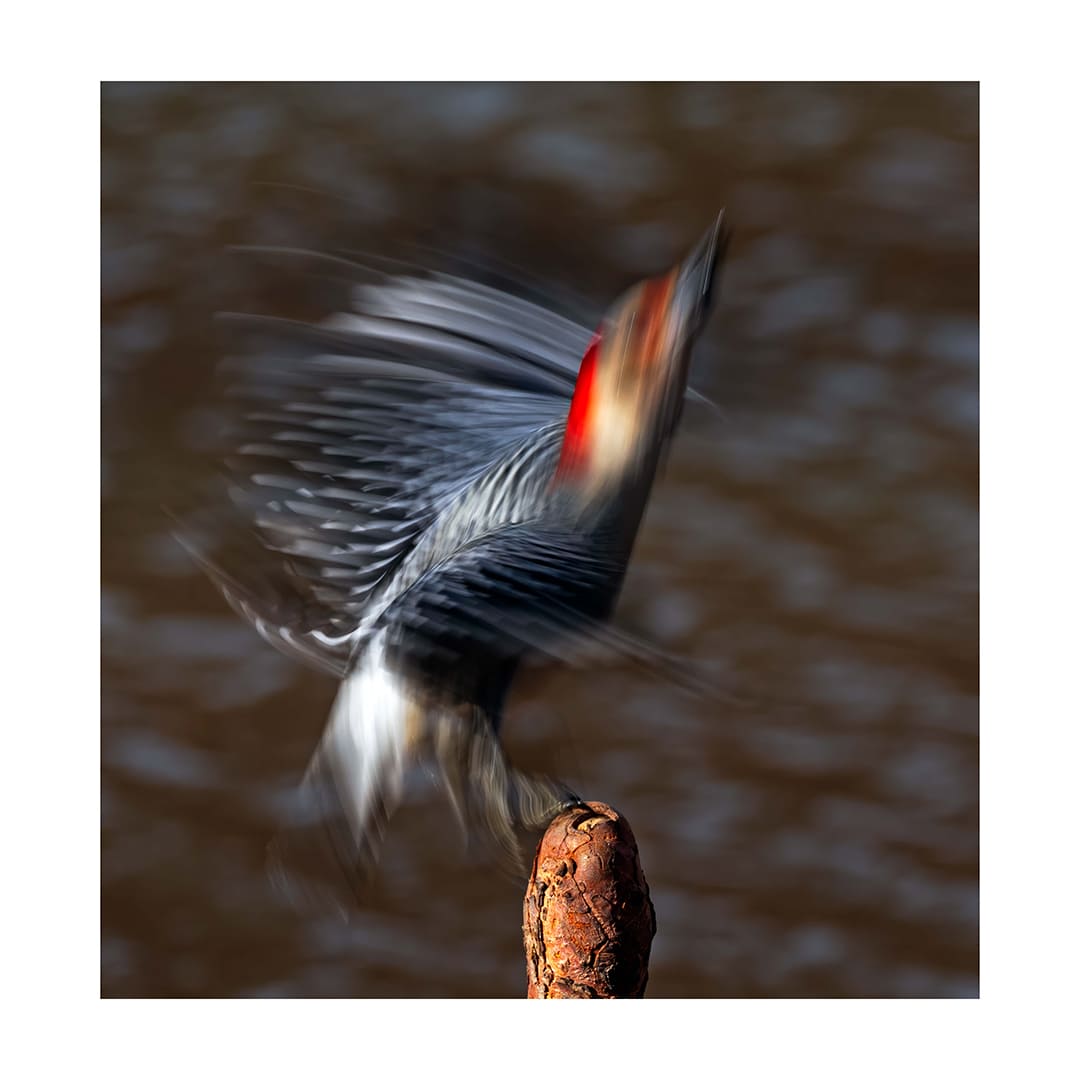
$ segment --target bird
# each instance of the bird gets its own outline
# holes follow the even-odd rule
[[[519,832],[541,829],[559,812],[582,801],[564,782],[515,769],[499,739],[507,695],[525,659],[539,655],[569,662],[590,649],[652,662],[662,654],[610,622],[655,477],[681,419],[692,349],[710,313],[729,234],[722,211],[684,259],[620,294],[593,331],[521,296],[463,276],[395,265],[367,273],[352,289],[348,310],[313,324],[266,317],[226,317],[271,343],[231,368],[232,395],[243,403],[242,420],[223,461],[226,495],[201,518],[178,519],[177,536],[234,609],[278,650],[340,681],[325,728],[303,777],[289,824],[271,846],[273,876],[292,888],[317,847],[355,901],[375,875],[388,824],[410,771],[423,762],[437,775],[466,834],[481,832],[508,861],[520,866]]]

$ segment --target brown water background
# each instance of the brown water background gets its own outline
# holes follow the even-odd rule
[[[107,996],[524,996],[520,888],[464,850],[439,793],[421,785],[395,821],[377,895],[353,925],[295,912],[267,886],[262,857],[279,806],[301,774],[333,698],[333,683],[280,657],[232,614],[171,538],[161,507],[208,468],[222,421],[212,373],[224,347],[211,319],[218,309],[301,310],[314,284],[227,253],[235,242],[394,252],[421,243],[512,263],[597,312],[624,286],[676,258],[723,205],[736,231],[717,311],[696,357],[692,382],[724,406],[726,424],[692,408],[649,510],[621,606],[622,617],[666,646],[771,694],[769,707],[744,712],[695,700],[642,674],[602,669],[532,678],[515,698],[506,735],[516,760],[562,773],[583,795],[616,805],[633,824],[658,915],[649,996],[972,996],[978,993],[978,89],[972,85],[109,85],[102,89],[102,993]]]

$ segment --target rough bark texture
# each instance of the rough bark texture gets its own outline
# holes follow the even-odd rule
[[[640,866],[636,842],[627,821],[603,803],[589,803],[589,809],[581,807],[564,812],[550,824],[538,848],[524,902],[524,932],[529,998],[643,998],[648,976],[648,959],[656,924],[648,886]]]

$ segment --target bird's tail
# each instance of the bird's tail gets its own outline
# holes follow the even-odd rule
[[[398,680],[382,663],[381,648],[368,649],[359,664],[342,682],[323,735],[309,765],[287,825],[270,846],[270,868],[273,879],[296,903],[326,905],[327,900],[346,913],[371,880],[390,818],[400,802],[406,770],[414,755],[412,729],[416,707]]]
[[[324,733],[307,771],[288,823],[271,844],[269,866],[273,881],[298,907],[335,908],[344,918],[362,901],[374,875],[390,818],[401,800],[406,773],[411,765],[428,760],[442,781],[466,837],[489,842],[502,866],[514,874],[527,872],[522,839],[542,828],[561,810],[582,801],[559,781],[518,771],[509,762],[499,740],[493,718],[479,706],[435,704],[419,701],[384,663],[380,646],[372,645],[341,686]]]

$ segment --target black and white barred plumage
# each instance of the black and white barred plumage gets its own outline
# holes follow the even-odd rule
[[[521,775],[509,766],[496,738],[502,703],[520,660],[532,652],[568,659],[585,638],[617,651],[648,651],[605,625],[617,596],[659,456],[678,419],[690,345],[705,315],[722,236],[719,220],[692,256],[669,274],[630,291],[610,312],[598,335],[519,297],[455,277],[414,272],[381,275],[355,288],[352,312],[313,327],[266,319],[244,321],[268,344],[233,369],[234,394],[245,406],[245,422],[228,461],[232,509],[218,520],[238,522],[267,559],[227,558],[214,527],[188,527],[185,542],[231,602],[276,648],[343,680],[329,722],[304,783],[308,822],[278,847],[283,867],[300,860],[314,830],[323,829],[354,886],[369,871],[409,762],[423,756],[436,763],[461,819],[481,823],[512,853],[515,827],[538,826],[575,796],[558,783]],[[589,412],[587,461],[567,464],[568,414],[590,339],[599,377]]]

